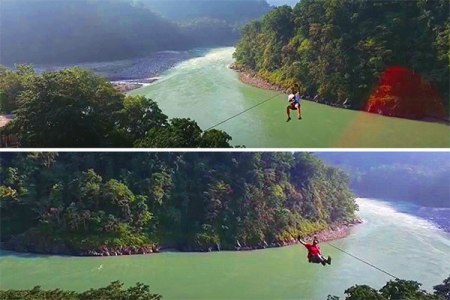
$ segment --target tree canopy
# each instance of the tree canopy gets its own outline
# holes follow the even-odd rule
[[[430,293],[424,290],[420,289],[421,284],[415,281],[398,279],[389,281],[388,283],[379,290],[377,290],[367,285],[355,285],[345,290],[346,300],[379,300],[398,299],[421,300],[444,300],[449,299],[450,295],[449,291],[450,289],[450,276],[441,284],[434,286],[434,293]],[[328,296],[328,300],[339,300],[338,296]]]
[[[171,246],[183,250],[234,249],[237,240],[244,247],[257,247],[261,245],[283,243],[301,235],[310,235],[336,224],[346,223],[354,220],[357,207],[348,186],[348,178],[342,171],[325,165],[311,154],[303,153],[228,153],[5,153],[0,156],[2,161],[0,175],[3,179],[0,187],[1,241],[11,249],[44,253],[92,254],[105,248],[136,253],[154,244]]]
[[[76,148],[89,147],[170,147],[174,148],[187,147],[217,147],[228,148],[231,137],[223,131],[216,130],[202,131],[194,120],[178,119],[168,120],[155,102],[142,96],[126,96],[118,91],[105,79],[81,68],[72,68],[59,71],[36,74],[30,66],[19,66],[18,72],[0,68],[0,112],[15,112],[15,118],[0,132],[17,136],[21,147],[72,147]]]
[[[53,299],[57,300],[74,299],[86,300],[103,299],[150,299],[158,300],[163,296],[156,294],[151,294],[148,286],[138,283],[124,291],[122,283],[116,281],[104,288],[94,289],[79,293],[69,291],[55,290],[46,291],[37,286],[30,290],[14,290],[0,291],[0,298],[5,300],[14,299],[34,300],[35,299]],[[420,289],[421,284],[415,281],[403,280],[399,279],[390,281],[383,287],[379,291],[367,285],[355,285],[345,290],[346,300],[377,300],[398,299],[421,300],[445,300],[450,298],[450,276],[442,282],[444,283],[434,286],[433,294]],[[327,300],[339,300],[340,298],[336,296],[329,295]]]
[[[116,281],[108,285],[108,286],[96,289],[90,289],[84,292],[64,291],[59,289],[51,290],[42,290],[40,286],[37,286],[30,290],[0,290],[0,298],[6,300],[14,300],[18,299],[25,300],[40,300],[44,299],[61,300],[107,300],[111,299],[130,300],[140,299],[143,300],[158,300],[162,299],[162,295],[151,293],[149,286],[139,283],[126,289],[123,288],[123,283]]]

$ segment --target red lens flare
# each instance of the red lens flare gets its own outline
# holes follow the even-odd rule
[[[434,88],[430,82],[424,79],[421,75],[410,69],[398,66],[393,66],[386,69],[382,74],[380,78],[379,83],[369,98],[365,106],[365,111],[384,115],[398,117],[414,119],[423,119],[427,118],[436,119],[445,119],[446,115],[443,100],[436,88]]]

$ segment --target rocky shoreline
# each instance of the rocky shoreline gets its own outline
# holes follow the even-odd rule
[[[23,253],[27,253],[51,255],[89,256],[103,257],[108,256],[138,255],[151,254],[165,252],[209,252],[226,250],[237,251],[247,251],[260,249],[280,247],[292,245],[299,243],[295,236],[289,239],[268,244],[270,243],[263,242],[257,245],[243,245],[237,240],[234,249],[221,249],[221,245],[216,245],[205,248],[178,248],[168,245],[164,246],[160,246],[156,244],[151,244],[140,246],[132,246],[112,247],[104,245],[97,249],[76,251],[70,249],[66,246],[62,244],[56,244],[52,245],[47,248],[38,248],[32,249],[21,244],[18,240],[12,239],[12,241],[0,243],[0,249]],[[351,222],[342,223],[331,225],[330,228],[309,236],[302,236],[301,238],[307,241],[312,240],[312,236],[316,236],[320,242],[325,242],[343,238],[350,234],[351,229],[355,226],[362,223],[361,219],[356,219]]]
[[[57,64],[39,65],[35,66],[35,70],[39,73],[53,71],[58,71],[73,67],[78,67],[90,70],[110,81],[116,89],[123,93],[136,89],[151,83],[157,80],[159,75],[184,61],[202,55],[203,52],[198,50],[188,50],[186,51],[161,51],[148,54],[145,56],[119,60],[99,62],[92,62],[65,64]],[[11,66],[12,70],[15,67]]]
[[[349,235],[352,228],[356,225],[364,223],[361,219],[356,219],[350,222],[335,224],[331,225],[329,228],[317,233],[301,237],[303,240],[308,241],[312,240],[316,236],[320,243],[326,242],[343,238]],[[261,245],[250,247],[242,247],[239,249],[235,249],[236,251],[249,250],[254,250],[259,249],[281,247],[288,246],[300,243],[296,238],[292,237],[290,239],[269,244]]]
[[[146,86],[158,80],[159,78],[160,77],[155,77],[153,78],[149,78],[141,80],[133,80],[115,81],[111,81],[111,83],[119,92],[124,93]]]
[[[245,84],[253,86],[258,88],[280,92],[287,94],[289,94],[290,90],[279,85],[271,83],[271,82],[263,78],[258,74],[256,72],[245,67],[233,64],[229,66],[229,68],[239,73],[239,80]],[[317,96],[314,97],[310,95],[302,95],[303,99],[326,105],[342,108],[349,109],[351,108],[351,104],[349,100],[347,100],[342,103],[338,104],[334,103],[328,99]]]
[[[121,247],[114,248],[103,246],[96,250],[91,250],[81,253],[77,256],[112,256],[131,255],[159,253],[161,249],[157,245],[153,244],[151,245],[146,245],[138,247],[137,246]]]
[[[255,87],[268,90],[272,90],[285,93],[288,93],[287,89],[284,88],[278,85],[272,83],[262,78],[255,72],[244,67],[236,65],[237,64],[233,64],[229,66],[229,68],[236,71],[239,75],[239,79],[244,83]]]

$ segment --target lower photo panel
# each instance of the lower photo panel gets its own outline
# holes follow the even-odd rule
[[[290,152],[36,152],[0,153],[0,299],[334,299],[410,299],[448,299],[450,273],[450,152]]]

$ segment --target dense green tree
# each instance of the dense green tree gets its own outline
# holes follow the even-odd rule
[[[215,129],[211,129],[204,132],[201,139],[200,143],[200,147],[203,148],[228,148],[230,147],[229,142],[230,142],[232,138],[226,132],[219,130]]]
[[[445,279],[443,284],[434,287],[436,293],[432,294],[420,289],[421,284],[415,281],[397,279],[389,281],[388,283],[379,290],[377,290],[367,285],[355,285],[345,290],[346,300],[386,300],[393,299],[428,300],[443,300],[448,299],[448,294],[442,294],[440,287],[445,286],[448,282],[450,277]],[[328,300],[339,300],[339,297],[329,295]]]
[[[218,130],[202,131],[195,121],[188,119],[173,119],[169,121],[153,100],[140,96],[126,96],[116,90],[109,82],[89,71],[79,68],[72,68],[61,71],[36,74],[30,66],[22,66],[16,72],[0,69],[0,99],[7,108],[14,108],[15,118],[4,128],[0,128],[2,133],[16,135],[22,147],[150,147],[183,147],[187,148],[204,147],[230,147],[231,138],[227,133]]]
[[[450,299],[450,276],[444,280],[442,284],[437,284],[439,285],[434,286],[435,294],[437,296],[439,296],[443,298],[444,299]]]
[[[19,299],[26,300],[38,300],[42,299],[63,300],[104,300],[111,299],[132,300],[136,299],[149,300],[158,300],[162,299],[162,295],[151,293],[149,286],[139,283],[126,289],[123,288],[123,283],[116,281],[105,287],[96,289],[92,289],[80,293],[71,291],[64,291],[59,289],[51,290],[42,290],[40,286],[37,286],[30,290],[14,290],[0,291],[0,299],[11,300]]]
[[[195,121],[188,119],[182,119],[176,118],[171,120],[170,125],[162,128],[155,128],[150,131],[147,136],[145,140],[137,146],[144,147],[151,147],[172,148],[176,147],[185,148],[193,148],[197,146],[200,142],[201,136],[202,131]]]
[[[87,71],[77,68],[56,72],[50,72],[37,76],[32,77],[26,82],[24,91],[19,94],[19,107],[16,112],[16,118],[11,122],[12,132],[16,133],[22,146],[55,147],[68,147],[72,145],[79,147],[96,146],[108,146],[105,137],[109,136],[115,128],[117,112],[122,106],[124,96],[118,92],[105,80]]]
[[[176,118],[171,120],[167,126],[161,127],[154,127],[148,131],[147,136],[143,139],[136,142],[135,146],[140,147],[178,148],[194,148],[198,147],[211,148],[229,148],[230,146],[228,142],[232,139],[227,133],[219,130],[209,130],[202,133],[202,131],[195,121],[188,119],[180,119]]]
[[[344,291],[347,295],[346,299],[349,300],[360,300],[364,299],[371,300],[385,300],[386,298],[381,295],[380,295],[378,291],[366,285],[356,285]]]
[[[390,281],[383,287],[380,290],[381,295],[388,299],[432,299],[440,299],[432,295],[423,290],[420,289],[421,284],[417,282],[408,280],[400,280],[398,279],[394,281]]]
[[[23,65],[17,65],[17,73],[1,66],[0,67],[0,113],[10,113],[16,110],[19,106],[18,99],[19,94],[26,88],[24,86],[35,74],[34,70],[29,66]]]
[[[120,126],[124,136],[129,138],[130,147],[136,140],[143,138],[151,129],[159,129],[168,125],[168,119],[159,108],[156,102],[153,101],[142,96],[127,96],[124,100],[123,104],[124,106],[120,118]]]

